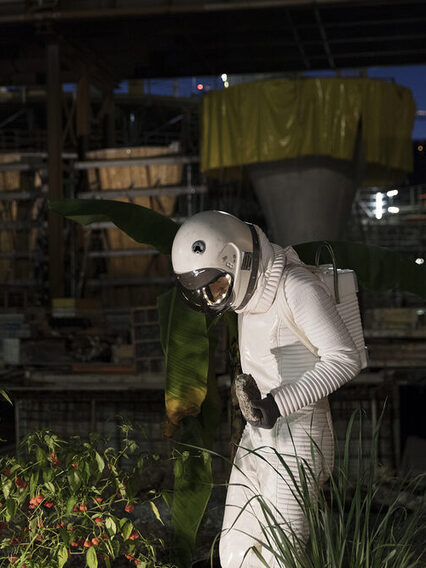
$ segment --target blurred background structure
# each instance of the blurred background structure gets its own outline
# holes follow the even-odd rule
[[[146,424],[150,445],[160,451],[166,447],[159,424],[163,419],[164,366],[159,336],[155,297],[174,282],[169,259],[130,240],[111,224],[99,223],[83,229],[47,211],[47,199],[76,198],[118,199],[150,207],[179,221],[202,209],[221,209],[258,224],[280,244],[335,238],[383,246],[404,254],[421,266],[426,256],[426,5],[422,0],[259,0],[218,2],[209,0],[0,0],[0,380],[14,400],[13,408],[1,402],[3,451],[9,451],[25,433],[48,425],[63,434],[113,431],[118,414]],[[366,338],[370,351],[370,368],[331,398],[338,436],[354,407],[365,408],[365,438],[370,437],[385,400],[387,404],[381,440],[381,461],[389,471],[423,470],[426,444],[426,339],[425,300],[407,293],[359,291]],[[224,421],[217,450],[229,454],[228,365],[224,338],[217,356],[217,373],[224,396]]]

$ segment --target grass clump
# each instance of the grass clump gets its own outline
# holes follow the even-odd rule
[[[382,475],[378,455],[380,421],[373,434],[370,453],[367,458],[363,456],[362,417],[356,412],[351,416],[347,430],[342,455],[325,485],[320,485],[313,466],[305,460],[297,458],[297,452],[291,457],[297,461],[297,472],[288,465],[289,458],[270,448],[275,455],[276,472],[285,479],[306,517],[310,535],[307,543],[292,528],[278,509],[247,485],[263,514],[258,520],[261,534],[256,545],[250,549],[265,567],[269,568],[272,556],[274,568],[424,568],[426,564],[426,555],[424,544],[426,533],[426,519],[425,502],[426,474],[404,479]],[[316,456],[321,455],[321,450],[311,438],[311,454]],[[355,472],[350,467],[350,457],[355,452],[357,456]],[[354,423],[359,415],[359,434],[354,436]],[[258,458],[265,461],[265,457],[254,451]],[[317,499],[311,499],[314,493],[318,494]]]

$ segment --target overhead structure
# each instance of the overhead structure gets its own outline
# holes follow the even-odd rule
[[[386,81],[367,79],[316,78],[291,80],[281,79],[248,83],[210,93],[204,98],[202,120],[203,125],[201,167],[204,171],[212,173],[216,170],[246,166],[275,240],[283,245],[322,239],[338,239],[346,223],[356,189],[362,182],[382,185],[401,181],[406,173],[412,171],[412,151],[411,136],[416,110],[411,90]]]
[[[122,0],[115,2],[104,0],[9,0],[0,2],[0,84],[25,85],[44,85],[44,34],[57,33],[61,41],[62,83],[77,81],[81,78],[81,66],[88,66],[92,82],[102,85],[118,79],[134,79],[207,75],[288,72],[388,65],[421,64],[426,62],[426,3],[422,0],[247,0]]]

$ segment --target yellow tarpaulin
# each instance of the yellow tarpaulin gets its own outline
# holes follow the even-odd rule
[[[363,78],[356,79],[348,78],[304,78],[300,79],[276,79],[243,84],[207,94],[203,99],[201,167],[203,171],[311,155],[326,156],[348,160],[353,159],[359,126],[361,130],[362,156],[366,163],[369,177],[373,173],[385,183],[389,183],[412,169],[412,147],[411,136],[416,110],[414,99],[409,89],[386,81]]]

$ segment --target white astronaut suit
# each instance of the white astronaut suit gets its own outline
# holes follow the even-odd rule
[[[255,546],[271,568],[278,566],[273,554],[262,545],[265,541],[261,525],[265,523],[256,495],[261,495],[284,530],[301,541],[306,541],[309,535],[305,515],[298,502],[296,488],[287,467],[298,481],[298,465],[302,464],[306,471],[315,472],[316,480],[309,484],[312,500],[316,495],[317,487],[326,480],[333,466],[334,446],[331,419],[327,396],[357,375],[361,367],[359,354],[325,286],[299,259],[293,249],[271,244],[261,230],[223,212],[207,211],[195,215],[180,228],[173,244],[172,261],[183,295],[193,305],[218,311],[232,309],[238,313],[240,357],[243,372],[253,376],[262,395],[258,408],[263,416],[259,423],[246,424],[234,462],[228,488],[220,545],[221,568],[260,568],[264,566],[251,549]],[[290,310],[295,323],[316,349],[315,355],[295,335],[284,314],[283,302]],[[279,452],[286,465],[277,457]]]

